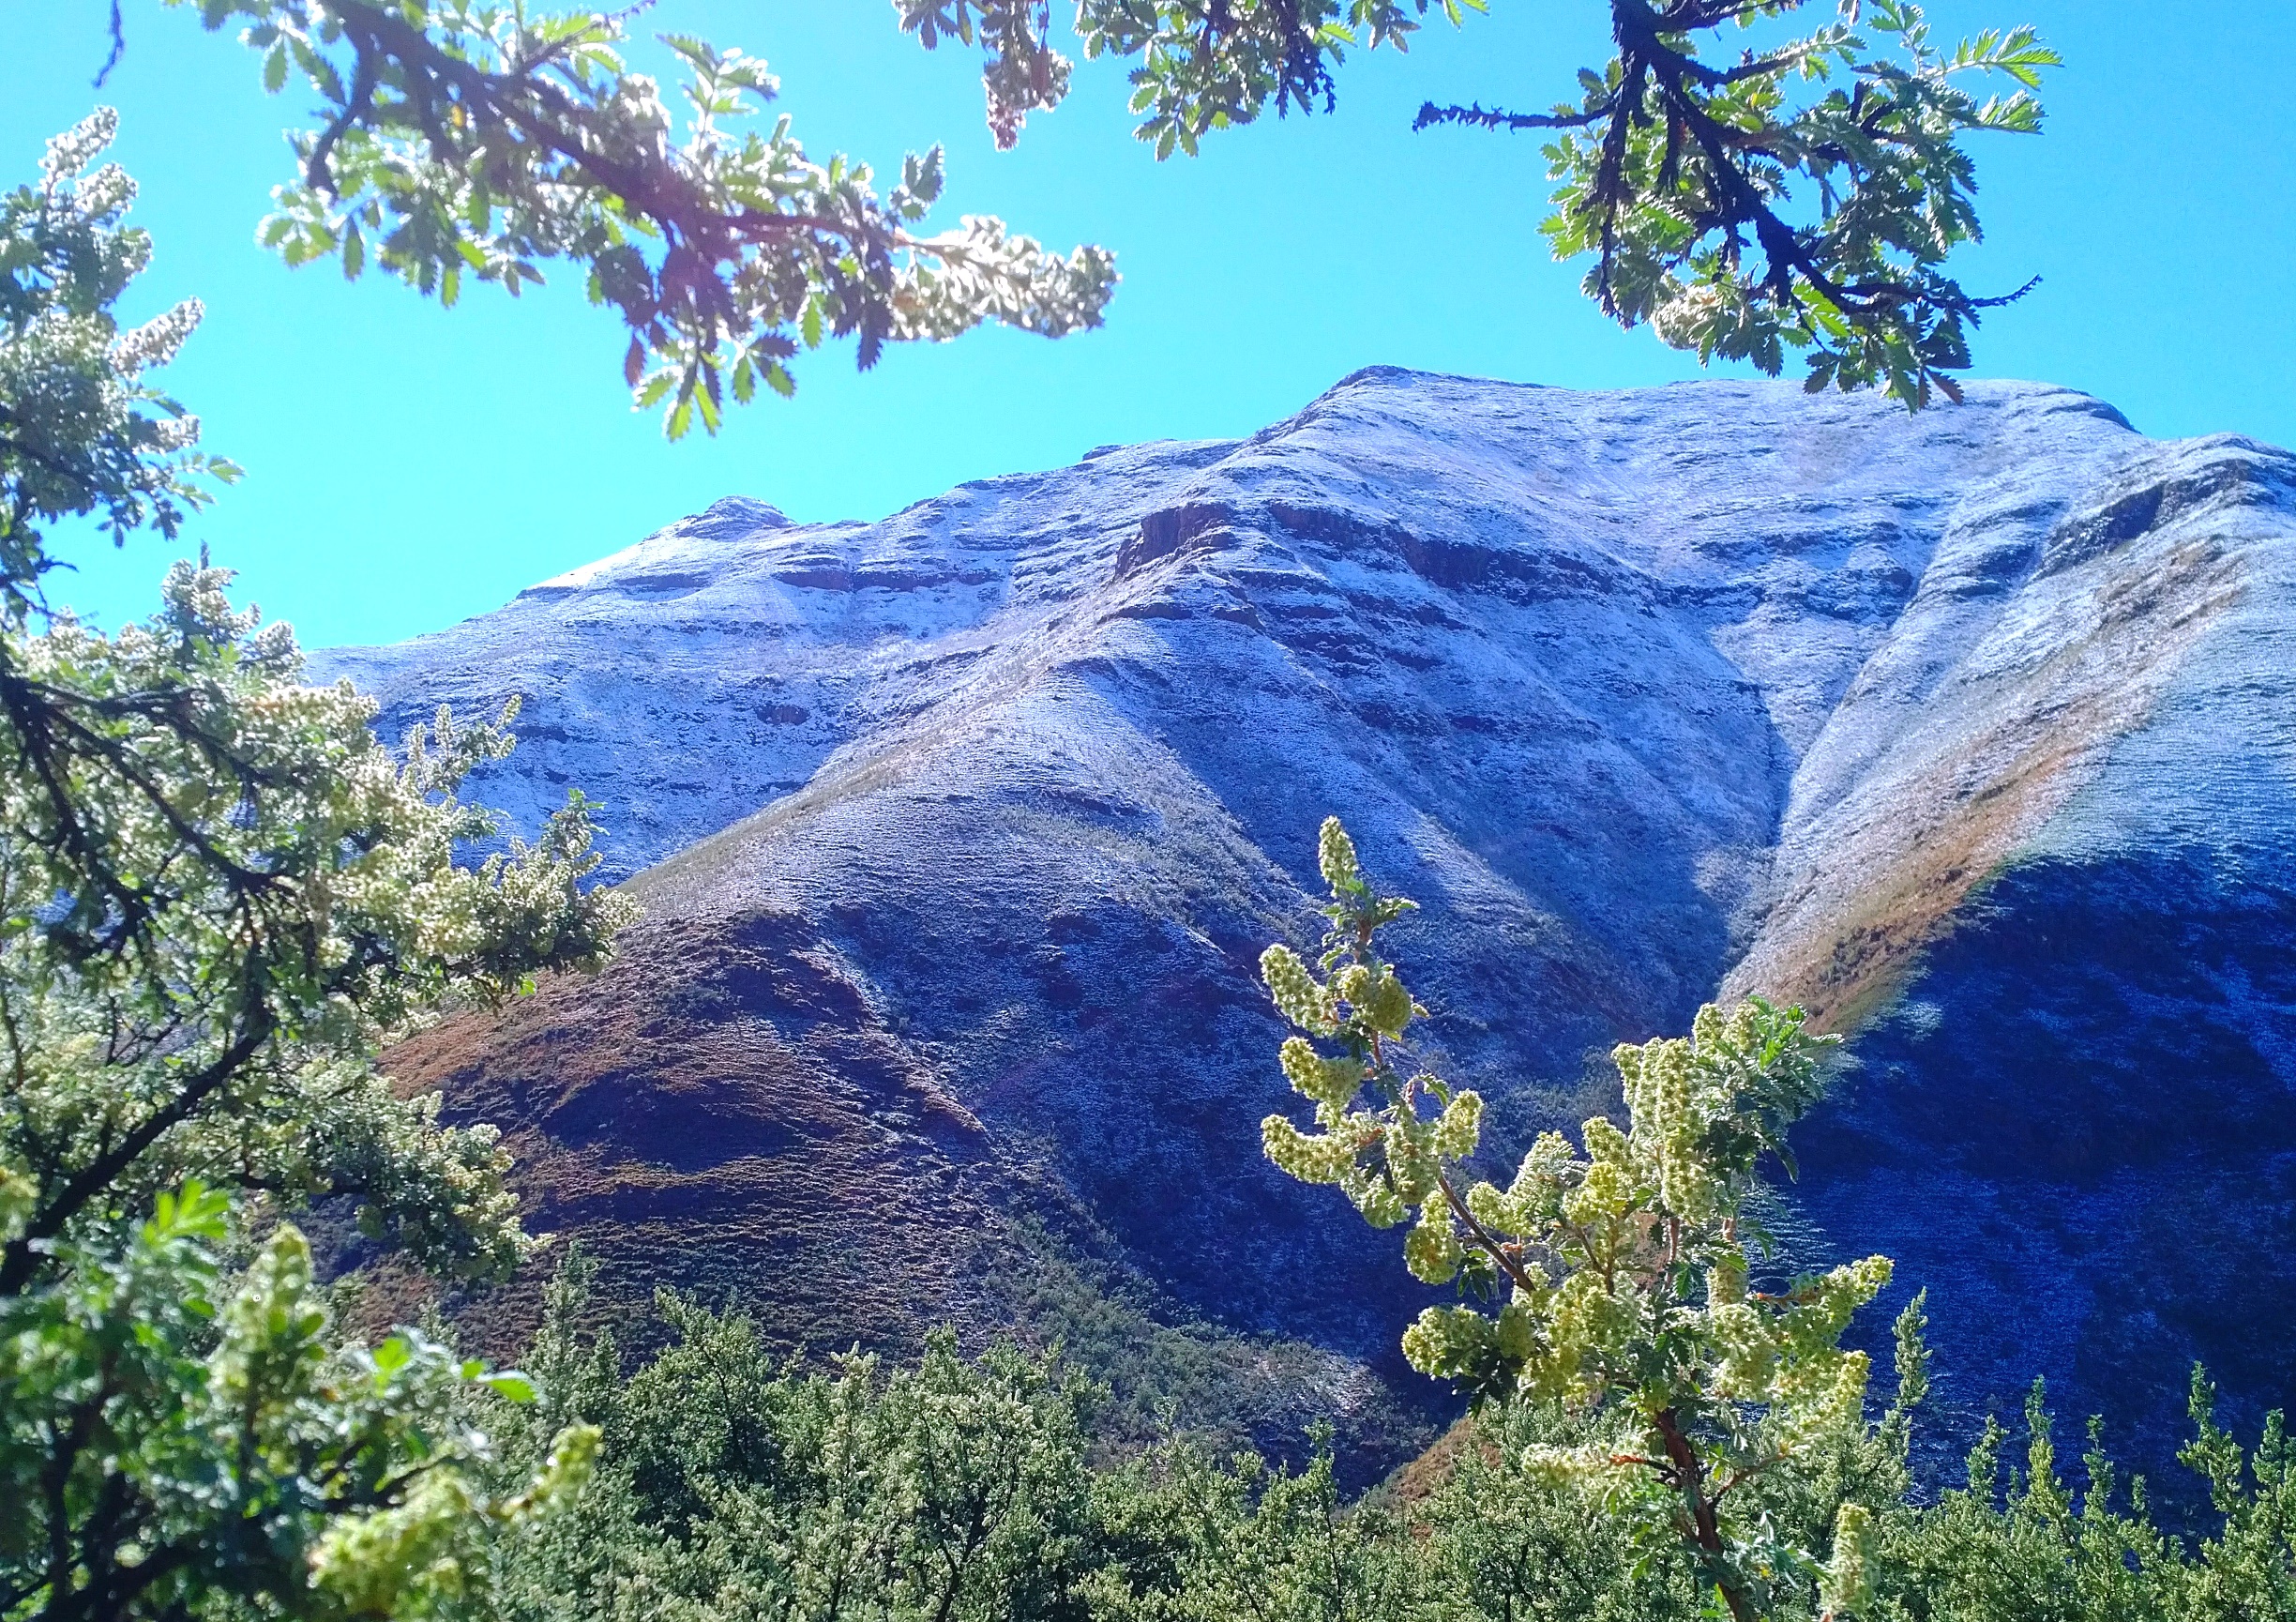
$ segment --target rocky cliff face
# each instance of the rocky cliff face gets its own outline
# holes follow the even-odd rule
[[[402,1073],[512,1127],[543,1224],[587,1233],[616,1277],[741,1288],[795,1345],[894,1339],[934,1318],[1042,1326],[1155,1366],[1268,1438],[1318,1411],[1360,1422],[1362,1469],[1409,1442],[1429,1395],[1391,1350],[1424,1293],[1328,1191],[1295,1189],[1259,1161],[1256,1120],[1287,1102],[1254,963],[1268,939],[1310,940],[1315,826],[1340,811],[1379,878],[1426,905],[1396,945],[1432,1011],[1438,1061],[1494,1100],[1493,1155],[1614,1100],[1600,1056],[1615,1040],[1682,1029],[1700,1000],[1750,989],[1799,999],[1853,1038],[1853,1068],[1805,1144],[1789,1229],[1805,1260],[1881,1248],[1928,1296],[1952,1403],[2008,1410],[2043,1372],[2063,1414],[2100,1409],[2158,1458],[2194,1355],[2250,1407],[2291,1396],[2280,1341],[2296,1318],[2296,821],[2295,458],[2238,438],[2151,442],[2092,398],[2005,383],[1916,417],[1878,401],[1736,383],[1594,395],[1374,369],[1248,441],[1109,447],[1070,468],[974,483],[876,524],[793,525],[764,504],[734,498],[450,631],[319,661],[378,693],[391,718],[524,698],[521,748],[481,791],[528,819],[576,786],[607,802],[612,868],[649,909],[623,963],[598,982],[554,986],[496,1025],[452,1023],[400,1054]]]

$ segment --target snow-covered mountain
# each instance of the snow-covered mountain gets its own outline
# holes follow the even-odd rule
[[[523,697],[520,749],[479,790],[529,822],[575,786],[606,802],[611,862],[649,913],[603,980],[553,987],[495,1026],[463,1020],[409,1045],[401,1068],[511,1128],[545,1225],[582,1230],[614,1279],[738,1286],[793,1344],[894,1339],[930,1320],[1082,1323],[1076,1300],[1110,1298],[1218,1363],[1263,1432],[1426,1395],[1392,1355],[1396,1330],[1427,1295],[1330,1191],[1296,1189],[1260,1162],[1256,1121],[1287,1102],[1254,963],[1268,939],[1310,940],[1315,827],[1340,811],[1377,878],[1426,905],[1395,945],[1430,1008],[1442,1064],[1495,1102],[1494,1155],[1615,1099],[1599,1056],[1616,1040],[1683,1029],[1699,1001],[1748,989],[1796,998],[1853,1037],[1854,1072],[1811,1125],[1784,1230],[1805,1259],[1883,1249],[1928,1299],[1950,1402],[2007,1410],[2043,1372],[2063,1414],[2101,1408],[2157,1457],[2197,1354],[2250,1406],[2296,1395],[2281,1344],[2296,1321],[2296,457],[2235,437],[2152,442],[2101,402],[2057,387],[1978,384],[1966,404],[1912,415],[1879,400],[1730,383],[1593,395],[1374,368],[1249,440],[1108,447],[1067,468],[975,482],[879,523],[795,526],[764,503],[735,497],[450,631],[315,660],[379,694],[390,723]],[[1407,1416],[1366,1447],[1404,1446]]]

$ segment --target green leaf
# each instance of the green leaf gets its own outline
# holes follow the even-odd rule
[[[274,46],[267,54],[263,65],[262,74],[264,85],[267,93],[277,94],[283,88],[289,67],[287,48],[282,44]]]
[[[532,1403],[537,1395],[532,1380],[517,1370],[508,1370],[479,1375],[476,1382],[490,1388],[511,1402],[522,1405]]]

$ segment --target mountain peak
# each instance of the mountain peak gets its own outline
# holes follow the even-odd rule
[[[622,963],[556,1004],[548,1040],[464,1029],[407,1073],[498,1114],[562,1214],[643,1294],[656,1273],[797,1299],[831,1275],[801,1233],[852,1220],[808,1168],[846,1155],[916,1191],[866,1220],[894,1257],[911,1222],[965,1224],[965,1255],[915,1309],[1025,1325],[1043,1291],[987,1282],[1056,1263],[1205,1335],[1274,1336],[1415,1403],[1428,1395],[1392,1354],[1423,1294],[1331,1204],[1261,1164],[1257,1121],[1288,1104],[1253,964],[1269,940],[1311,941],[1317,824],[1345,814],[1372,872],[1426,906],[1395,946],[1432,1011],[1427,1062],[1489,1098],[1493,1172],[1533,1133],[1616,1103],[1599,1057],[1615,1041],[1682,1030],[1700,1000],[1748,990],[1798,999],[1852,1039],[1856,1069],[1804,1135],[1803,1179],[1781,1209],[1795,1265],[1882,1249],[1929,1298],[1941,1355],[1971,1408],[2015,1405],[2032,1377],[2165,1448],[2194,1354],[2252,1405],[2296,1396],[2251,1326],[2296,1317],[2294,1202],[2296,1049],[2296,458],[2229,438],[2155,443],[2094,398],[2040,384],[1972,383],[1967,404],[1928,410],[1761,382],[1586,393],[1371,367],[1248,440],[1155,443],[960,488],[875,523],[793,525],[762,504],[732,500],[439,636],[331,658],[400,717],[524,696],[520,750],[473,787],[531,823],[577,785],[608,803],[607,859],[649,908]],[[744,1043],[776,1045],[838,1109],[808,1127],[731,1057]],[[851,994],[826,1014],[743,955],[762,929]],[[547,1084],[595,1016],[631,1039],[576,1103]],[[2198,1245],[2150,1327],[2116,1317],[2117,1281]],[[1312,1381],[1265,1401],[1277,1432],[1317,1408]]]

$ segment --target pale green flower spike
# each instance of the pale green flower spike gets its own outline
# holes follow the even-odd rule
[[[1319,841],[1319,867],[1326,884],[1335,890],[1344,889],[1361,882],[1355,849],[1338,818],[1335,816],[1326,818],[1321,827]]]
[[[1333,1036],[1338,1028],[1329,994],[1293,951],[1278,944],[1264,951],[1261,964],[1263,978],[1283,1015],[1304,1030],[1318,1036]]]
[[[1870,1570],[1878,1539],[1871,1512],[1860,1505],[1847,1502],[1840,1507],[1835,1519],[1833,1555],[1827,1565],[1820,1593],[1821,1615],[1829,1622],[1844,1622],[1866,1612],[1872,1600]]]

